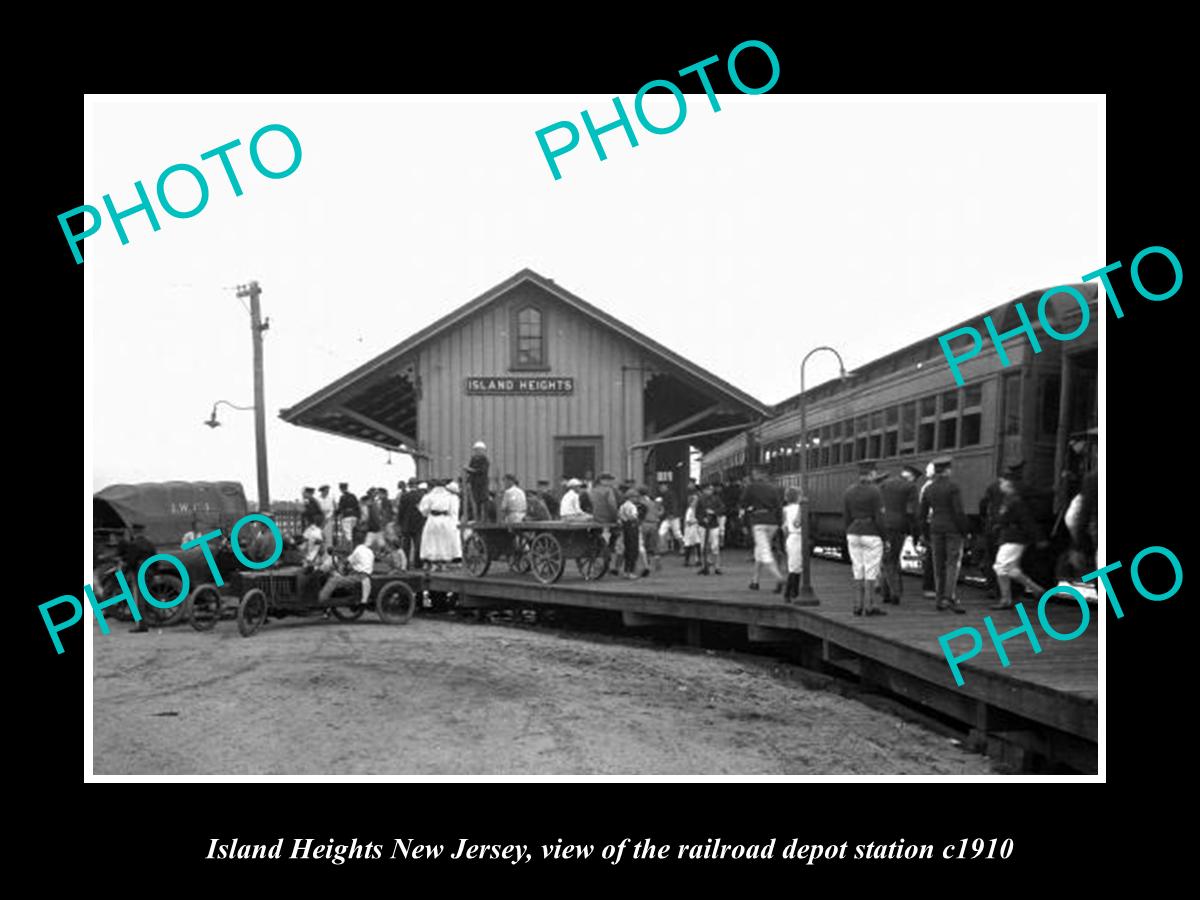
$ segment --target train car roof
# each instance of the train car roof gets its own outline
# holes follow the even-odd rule
[[[990,316],[999,331],[1007,331],[1020,323],[1014,305],[1019,303],[1024,306],[1034,325],[1039,331],[1043,330],[1036,315],[1037,304],[1046,289],[1033,291],[951,326],[939,329],[931,335],[862,365],[852,370],[857,377],[847,383],[836,377],[805,391],[810,402],[863,388],[875,378],[895,373],[907,364],[929,360],[944,360],[944,355],[938,340],[940,336],[964,327],[980,328],[984,317]],[[1071,302],[1047,303],[1047,311],[1050,322],[1059,333],[1071,333],[1079,323],[1081,314],[1077,303]],[[801,394],[798,392],[774,405],[772,419],[797,409]],[[1098,291],[1095,283],[1071,285],[1084,296],[1093,311],[1098,301]],[[1088,328],[1089,341],[1094,343],[1096,329]],[[993,352],[989,344],[985,342],[985,348]]]

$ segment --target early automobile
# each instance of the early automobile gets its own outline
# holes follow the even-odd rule
[[[404,571],[380,571],[369,577],[369,592],[353,585],[323,601],[319,596],[323,578],[299,565],[276,565],[259,571],[246,570],[238,572],[221,587],[206,582],[193,589],[187,601],[189,618],[194,628],[199,631],[211,630],[219,621],[226,606],[235,605],[239,632],[246,637],[253,635],[264,625],[269,617],[282,618],[289,616],[324,616],[327,612],[340,621],[354,621],[361,617],[368,607],[373,608],[382,622],[389,624],[407,624],[415,613],[417,593],[425,591],[424,573]]]

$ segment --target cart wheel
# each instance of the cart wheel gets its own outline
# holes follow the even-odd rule
[[[509,557],[509,564],[511,571],[520,574],[528,574],[530,570],[530,549],[531,543],[528,536],[518,533],[514,535],[514,548]]]
[[[186,603],[188,610],[187,614],[192,626],[195,630],[203,632],[212,630],[219,621],[222,615],[223,602],[222,597],[216,586],[210,583],[205,583],[195,588]]]
[[[129,622],[133,620],[128,603],[121,603],[104,612],[107,617],[123,622]],[[108,598],[116,596],[121,592],[121,587],[114,574],[110,573],[101,582],[103,597]],[[186,601],[180,605],[187,606]]]
[[[564,570],[565,565],[563,550],[556,536],[547,532],[538,534],[533,540],[530,548],[529,555],[532,573],[542,584],[551,584],[559,580]]]
[[[243,637],[249,637],[258,631],[267,619],[268,609],[268,603],[264,592],[258,588],[252,588],[244,594],[238,607],[237,616],[238,630]]]
[[[380,618],[384,623],[393,625],[406,624],[411,620],[416,608],[416,597],[410,587],[402,581],[393,581],[383,586],[376,599],[376,610]]]
[[[489,569],[491,560],[486,543],[477,533],[473,533],[466,538],[463,549],[463,562],[467,572],[475,577],[483,577]]]
[[[332,611],[335,617],[341,621],[348,622],[355,621],[361,617],[365,610],[366,606],[360,602],[356,601],[354,605],[346,607],[332,607]]]
[[[597,533],[593,533],[588,536],[584,553],[575,560],[583,578],[588,581],[593,581],[599,579],[607,572],[609,565],[606,543],[601,535]]]
[[[147,580],[147,585],[151,593],[156,599],[161,597],[174,598],[180,595],[182,588],[182,583],[178,576],[164,573],[152,573]],[[155,627],[159,627],[179,621],[183,615],[186,604],[186,598],[170,608],[160,608],[146,602],[144,611],[147,624]]]

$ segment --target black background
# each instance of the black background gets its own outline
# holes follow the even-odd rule
[[[132,891],[277,883],[281,879],[330,889],[365,877],[397,890],[475,880],[481,885],[519,888],[531,878],[562,875],[575,885],[684,873],[709,888],[804,890],[813,884],[845,886],[867,877],[886,887],[914,879],[929,889],[973,890],[983,884],[1040,890],[1029,878],[1043,871],[1067,878],[1109,863],[1145,873],[1168,857],[1179,795],[1188,782],[1193,678],[1188,677],[1187,587],[1168,602],[1152,603],[1135,596],[1124,572],[1114,579],[1127,615],[1107,618],[1105,785],[922,783],[458,784],[83,784],[82,627],[63,634],[66,653],[55,656],[36,604],[80,590],[77,548],[66,536],[79,502],[81,328],[82,266],[75,266],[55,216],[86,201],[79,184],[82,95],[77,84],[60,83],[13,116],[34,136],[15,187],[29,192],[9,247],[31,248],[41,265],[12,267],[32,277],[30,287],[10,301],[10,576],[25,655],[10,675],[21,718],[9,737],[17,751],[20,840],[8,852],[79,861],[78,871],[102,881],[117,876]],[[1048,21],[949,41],[878,21],[835,29],[822,22],[736,27],[682,10],[690,30],[655,35],[633,18],[609,35],[563,23],[561,9],[532,27],[508,21],[504,29],[463,16],[475,35],[395,25],[372,37],[370,23],[329,23],[322,37],[281,36],[280,26],[203,45],[202,65],[150,60],[91,68],[86,90],[604,93],[628,98],[642,85],[716,53],[723,61],[709,70],[719,97],[733,92],[722,65],[731,48],[748,37],[764,40],[779,54],[782,76],[772,92],[1107,91],[1107,258],[1126,265],[1113,279],[1127,315],[1107,318],[1107,561],[1128,561],[1145,545],[1174,549],[1187,573],[1194,512],[1192,335],[1184,320],[1187,286],[1167,302],[1151,303],[1136,295],[1128,280],[1128,262],[1146,245],[1169,246],[1189,270],[1183,222],[1186,141],[1177,134],[1181,112],[1164,59],[1148,46],[1099,49],[1074,27],[1053,32]],[[939,847],[967,838],[1014,838],[1016,851],[1008,862],[851,865],[634,863],[506,864],[327,863],[217,864],[203,861],[211,837],[249,842],[299,837],[385,842],[401,836],[456,846],[462,836],[486,843],[605,842],[652,837],[658,843],[778,840],[777,853],[795,836],[803,843],[927,842]],[[1095,153],[1091,134],[1029,134],[1030,142],[1078,141],[1081,160]],[[738,60],[747,84],[764,83],[752,50]],[[115,433],[94,421],[96,443],[142,440],[142,435]],[[138,382],[126,386],[128,403],[140,404]],[[91,472],[83,472],[84,503],[91,491]],[[598,7],[597,21],[616,15]]]

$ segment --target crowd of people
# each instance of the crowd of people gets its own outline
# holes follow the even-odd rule
[[[805,560],[799,491],[783,491],[757,467],[747,483],[703,484],[690,480],[682,504],[669,482],[651,488],[604,473],[593,479],[562,476],[556,488],[545,478],[526,488],[515,475],[506,472],[494,489],[486,445],[477,441],[459,477],[399,482],[395,496],[378,486],[357,497],[344,482],[335,501],[328,485],[305,489],[302,521],[305,563],[310,569],[338,575],[325,586],[330,591],[364,579],[377,564],[393,570],[423,569],[437,571],[462,561],[464,528],[479,522],[589,521],[601,524],[610,573],[634,580],[662,570],[663,556],[677,554],[700,575],[722,575],[722,550],[732,545],[753,544],[750,590],[759,590],[763,574],[773,577],[773,590],[787,603],[798,600]],[[883,604],[898,604],[904,596],[900,556],[908,538],[920,549],[923,589],[939,611],[965,612],[958,598],[959,571],[972,530],[949,457],[939,457],[922,470],[909,464],[892,473],[880,473],[876,461],[860,461],[858,480],[844,492],[843,515],[853,586],[852,613],[861,616],[886,615]],[[997,609],[1013,607],[1015,586],[1040,596],[1043,588],[1021,568],[1027,547],[1046,545],[1047,539],[1031,510],[1022,481],[1022,463],[1009,466],[986,493],[980,508],[985,564]],[[1060,519],[1071,530],[1073,554],[1083,557],[1095,543],[1095,475]],[[334,549],[352,550],[342,572],[335,572]]]
[[[1024,462],[1011,463],[986,490],[979,507],[979,535],[973,535],[973,527],[963,505],[961,489],[952,477],[953,458],[944,456],[931,461],[924,472],[909,464],[898,472],[881,475],[874,460],[859,462],[859,480],[844,493],[844,519],[854,582],[854,613],[861,616],[886,614],[875,602],[877,594],[884,603],[899,604],[903,591],[899,557],[909,536],[920,549],[924,596],[934,600],[937,611],[965,612],[958,598],[959,575],[967,542],[974,536],[982,539],[982,567],[994,602],[992,609],[1012,609],[1016,601],[1015,586],[1039,598],[1046,589],[1025,571],[1030,548],[1050,548],[1052,536],[1034,514],[1031,496],[1023,481]],[[1097,475],[1092,472],[1052,528],[1069,547],[1069,566],[1083,573],[1094,563],[1097,528]]]

